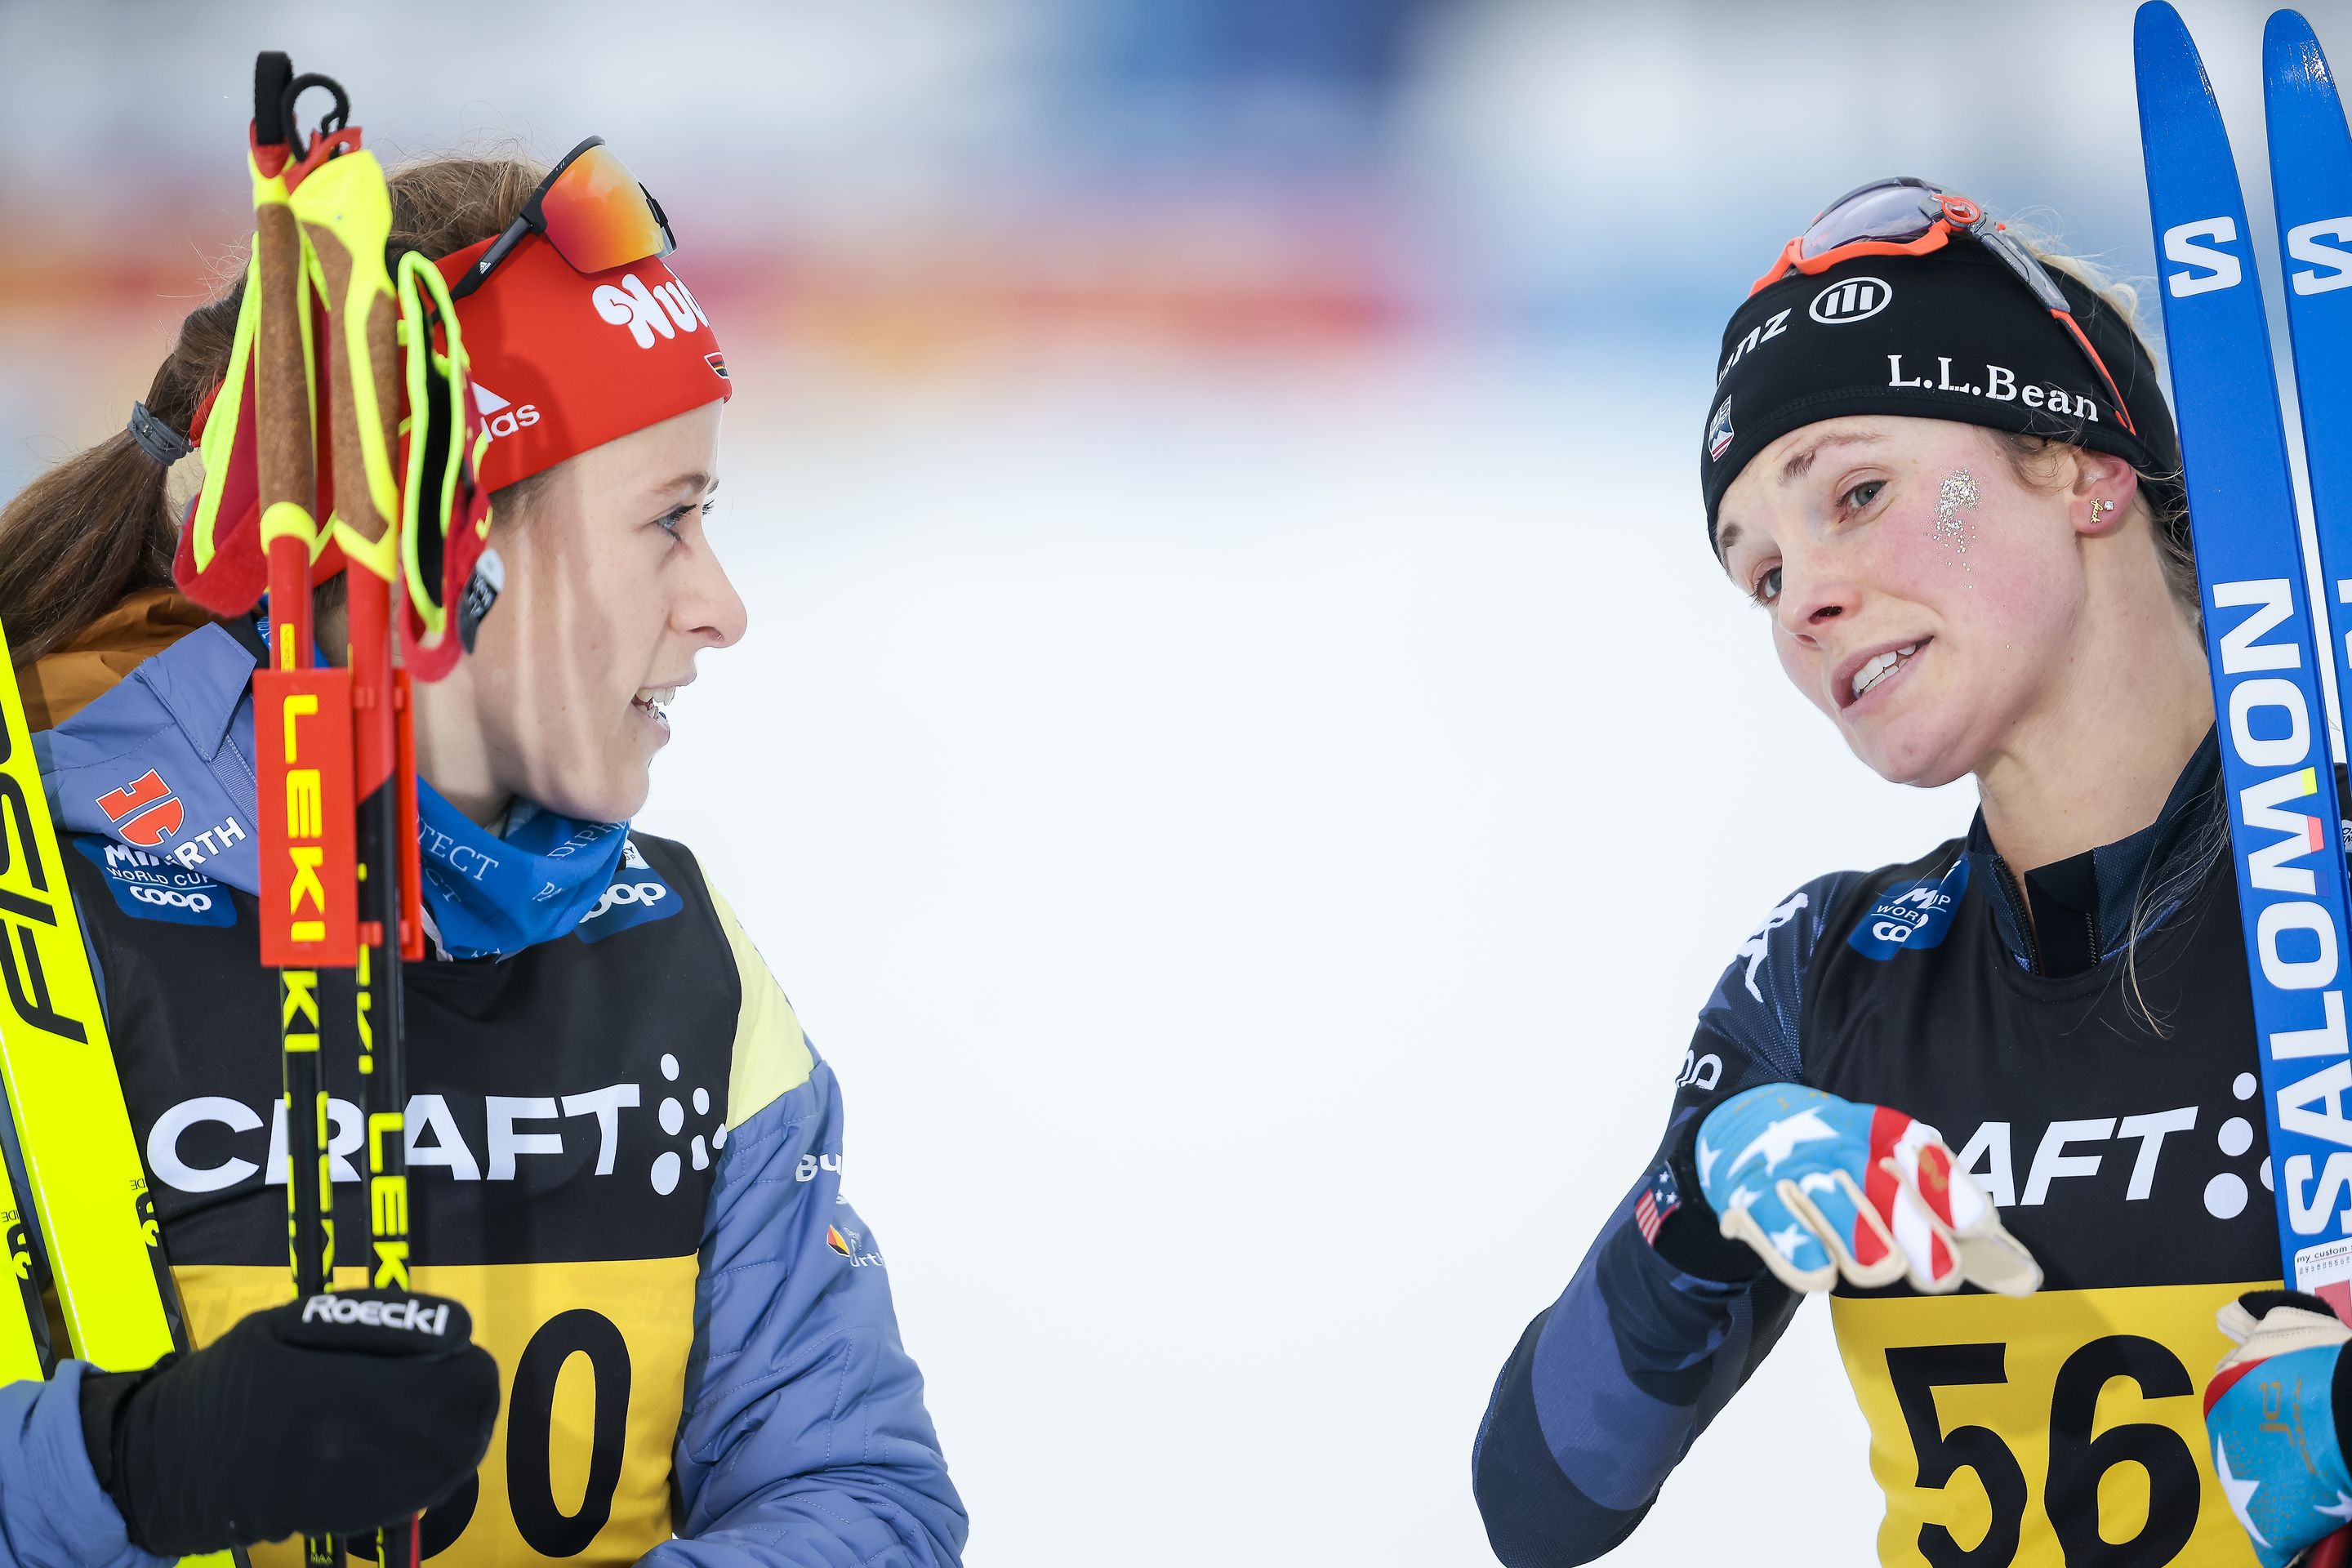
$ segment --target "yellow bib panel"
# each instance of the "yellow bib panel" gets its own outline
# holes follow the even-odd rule
[[[634,1261],[417,1268],[415,1289],[464,1300],[473,1314],[474,1339],[497,1360],[503,1389],[499,1415],[475,1485],[425,1518],[423,1549],[436,1565],[475,1568],[559,1556],[584,1564],[631,1564],[672,1534],[668,1479],[689,1342],[698,1259],[688,1257]],[[251,1311],[293,1299],[284,1269],[215,1265],[175,1269],[192,1334],[200,1347]],[[299,1568],[303,1544],[298,1538],[252,1550],[254,1568]],[[363,1287],[363,1268],[339,1269],[338,1288]]]
[[[1890,1565],[2047,1568],[2098,1563],[2153,1568],[2168,1563],[2250,1565],[2257,1560],[2215,1482],[2202,1420],[2202,1387],[2228,1347],[2214,1315],[2243,1290],[2278,1287],[2277,1279],[2240,1283],[2051,1290],[2021,1300],[1994,1295],[1832,1297],[1839,1351],[1871,1431],[1870,1467],[1888,1502],[1877,1539],[1879,1562]]]

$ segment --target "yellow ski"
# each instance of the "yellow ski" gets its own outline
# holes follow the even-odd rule
[[[74,1356],[112,1372],[142,1369],[176,1348],[175,1292],[164,1266],[142,1164],[30,739],[14,669],[5,656],[5,628],[0,628],[0,1071],[29,1189],[32,1215],[9,1216],[39,1225]],[[0,1310],[0,1375],[13,1380],[45,1375],[29,1316]],[[30,1264],[11,1225],[9,1252],[21,1281]],[[0,1210],[19,1206],[0,1166]],[[187,1560],[226,1567],[230,1553]]]

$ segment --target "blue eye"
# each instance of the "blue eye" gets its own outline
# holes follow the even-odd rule
[[[654,520],[654,524],[674,538],[677,536],[678,528],[690,513],[708,518],[717,506],[713,497],[699,503],[688,503],[679,506]]]
[[[1781,568],[1774,565],[1759,574],[1751,587],[1750,597],[1760,605],[1769,605],[1778,599],[1781,586]]]

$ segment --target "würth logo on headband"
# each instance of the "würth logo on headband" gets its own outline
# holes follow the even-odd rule
[[[1833,283],[1815,296],[1809,308],[1809,316],[1822,324],[1842,324],[1869,318],[1883,310],[1892,300],[1892,289],[1884,280],[1871,277],[1856,277]]]
[[[593,291],[591,300],[603,321],[627,328],[639,349],[650,349],[657,339],[671,340],[681,331],[689,333],[709,325],[708,318],[683,282],[674,279],[649,289],[634,272],[625,275],[619,286],[601,284]]]

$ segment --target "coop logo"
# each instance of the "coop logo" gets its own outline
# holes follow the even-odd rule
[[[2212,612],[2246,611],[2219,639],[2226,711],[2220,727],[2234,776],[2253,779],[2237,794],[2233,843],[2242,906],[2255,913],[2253,989],[2257,1026],[2263,1040],[2265,1077],[2273,1089],[2281,1170],[2297,1200],[2288,1205],[2292,1228],[2305,1236],[2352,1234],[2352,1206],[2339,1207],[2333,1196],[2352,1184],[2352,1121],[2344,1115],[2344,1097],[2352,1088],[2340,971],[2344,930],[2339,879],[2331,874],[2323,884],[2307,860],[2332,845],[2322,817],[2290,803],[2320,805],[2326,731],[2316,727],[2290,579],[2275,578],[2218,583],[2211,587]],[[2315,1178],[2324,1196],[2303,1202],[2299,1195],[2312,1177],[2312,1142],[2334,1146]]]
[[[179,889],[133,886],[128,889],[134,900],[156,907],[184,909],[198,914],[212,910],[214,900],[210,893],[184,891]]]
[[[1872,318],[1892,302],[1892,288],[1882,279],[1873,277],[1855,277],[1833,283],[1814,296],[1807,310],[1811,320],[1823,324],[1844,324]]]
[[[1899,884],[1883,890],[1848,935],[1847,946],[1865,957],[1884,963],[1902,952],[1932,949],[1943,942],[1969,879],[1969,863],[1963,856],[1940,878]]]
[[[573,930],[583,942],[595,942],[631,928],[667,918],[679,912],[681,902],[667,881],[646,861],[632,839],[625,840],[621,863],[613,880]]]
[[[517,405],[477,382],[471,384],[478,410],[490,437],[497,438],[515,435],[519,429],[534,426],[541,421],[541,413],[533,403]]]
[[[184,822],[184,807],[172,787],[163,780],[158,770],[150,769],[134,780],[99,797],[97,804],[123,841],[145,848],[153,848],[178,831]]]
[[[634,273],[625,274],[618,286],[602,283],[593,290],[591,300],[599,318],[607,323],[626,328],[639,349],[650,349],[657,340],[674,339],[680,331],[689,334],[709,326],[708,318],[684,283],[673,278],[650,289]]]

